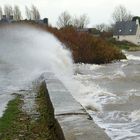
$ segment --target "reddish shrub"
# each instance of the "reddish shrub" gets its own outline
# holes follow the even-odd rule
[[[74,28],[70,27],[68,28],[66,28],[59,30],[51,28],[48,28],[48,30],[57,36],[59,40],[63,42],[72,52],[75,62],[90,63],[102,64],[103,63],[108,63],[115,60],[118,60],[126,58],[121,52],[121,51],[110,44],[106,41],[101,38],[92,36],[92,35],[87,33],[83,33],[77,32]]]

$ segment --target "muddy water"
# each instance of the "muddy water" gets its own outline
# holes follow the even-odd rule
[[[128,59],[123,61],[105,65],[90,65],[78,64],[74,67],[76,72],[75,79],[79,81],[84,85],[87,90],[84,94],[79,95],[79,99],[81,103],[85,106],[90,113],[94,119],[101,127],[105,128],[108,135],[114,140],[140,140],[140,52],[125,52]]]

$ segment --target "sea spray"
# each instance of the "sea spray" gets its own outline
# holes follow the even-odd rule
[[[8,25],[0,28],[0,106],[1,104],[0,113],[0,117],[7,103],[11,98],[11,93],[18,90],[22,89],[26,89],[31,84],[33,80],[39,77],[42,73],[46,72],[50,72],[54,73],[57,77],[62,77],[68,75],[73,75],[73,62],[70,51],[60,42],[51,34],[47,32],[37,28],[25,25]]]

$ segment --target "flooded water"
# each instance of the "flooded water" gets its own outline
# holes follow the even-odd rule
[[[75,70],[76,72],[75,79],[82,83],[86,88],[85,92],[80,95],[76,95],[76,97],[88,111],[94,119],[96,123],[106,130],[107,134],[114,140],[140,140],[140,52],[125,52],[128,59],[123,61],[110,64],[102,65],[89,65],[79,64],[75,65]]]

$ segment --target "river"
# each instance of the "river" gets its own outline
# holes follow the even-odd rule
[[[115,62],[110,64],[98,65],[80,64],[76,64],[75,67],[76,75],[73,77],[84,85],[86,89],[82,92],[82,94],[78,94],[74,97],[86,108],[93,118],[98,125],[106,130],[107,134],[114,140],[140,140],[140,52],[125,52],[127,59],[119,62]]]

